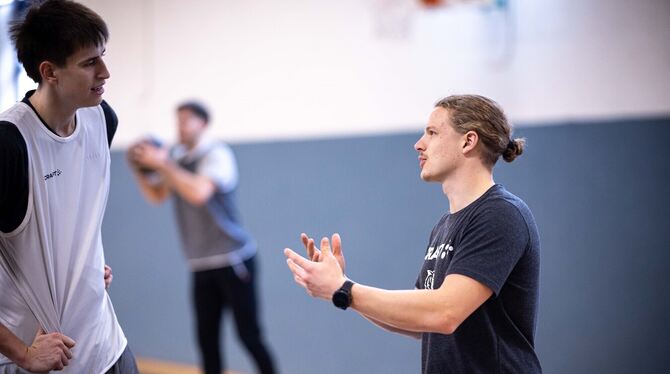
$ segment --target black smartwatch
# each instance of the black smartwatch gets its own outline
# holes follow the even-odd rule
[[[352,301],[352,296],[351,289],[354,284],[351,280],[346,280],[342,286],[333,294],[332,299],[333,304],[337,307],[341,309],[345,310],[351,305]]]

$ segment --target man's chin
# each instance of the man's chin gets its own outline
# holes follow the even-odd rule
[[[103,100],[104,99],[100,96],[98,97],[81,104],[80,108],[90,107],[94,107],[100,105]]]
[[[425,172],[421,172],[420,177],[424,182],[433,183],[431,182],[441,183],[442,181],[435,177],[436,176]]]
[[[425,182],[431,182],[430,177],[428,173],[422,171],[420,174],[420,178]]]

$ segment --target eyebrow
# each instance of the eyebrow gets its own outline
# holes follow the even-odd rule
[[[94,56],[92,56],[87,58],[81,59],[79,63],[85,63],[99,58],[103,55],[105,54],[106,50],[107,49],[103,49],[101,53]]]

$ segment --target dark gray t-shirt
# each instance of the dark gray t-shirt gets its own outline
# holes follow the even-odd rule
[[[231,266],[236,267],[257,253],[256,243],[242,225],[235,197],[237,168],[232,150],[223,143],[204,139],[191,151],[186,152],[181,145],[172,149],[171,156],[183,168],[195,174],[208,176],[214,183],[217,188],[204,206],[197,206],[190,204],[177,193],[173,194],[178,225],[185,255],[192,271],[204,271]]]
[[[534,339],[537,316],[539,280],[539,236],[532,214],[524,202],[504,189],[501,185],[495,185],[475,201],[460,211],[443,216],[432,231],[424,263],[415,286],[419,289],[438,289],[448,274],[459,274],[467,276],[487,286],[493,291],[493,295],[464,321],[453,334],[424,333],[422,339],[422,373],[430,374],[461,373],[541,373],[541,367],[534,349]]]

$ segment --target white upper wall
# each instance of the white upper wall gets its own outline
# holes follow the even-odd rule
[[[185,98],[199,98],[211,106],[214,117],[213,134],[233,142],[421,130],[436,99],[454,93],[479,93],[499,101],[514,122],[525,124],[573,119],[670,114],[670,1],[664,0],[510,0],[510,13],[478,7],[460,6],[432,11],[418,9],[411,0],[407,0],[413,10],[407,38],[380,39],[374,29],[380,20],[375,0],[191,0],[88,0],[82,1],[103,16],[111,31],[106,60],[112,74],[105,96],[122,120],[115,143],[119,147],[148,133],[170,140],[175,134],[173,114],[174,106]]]

